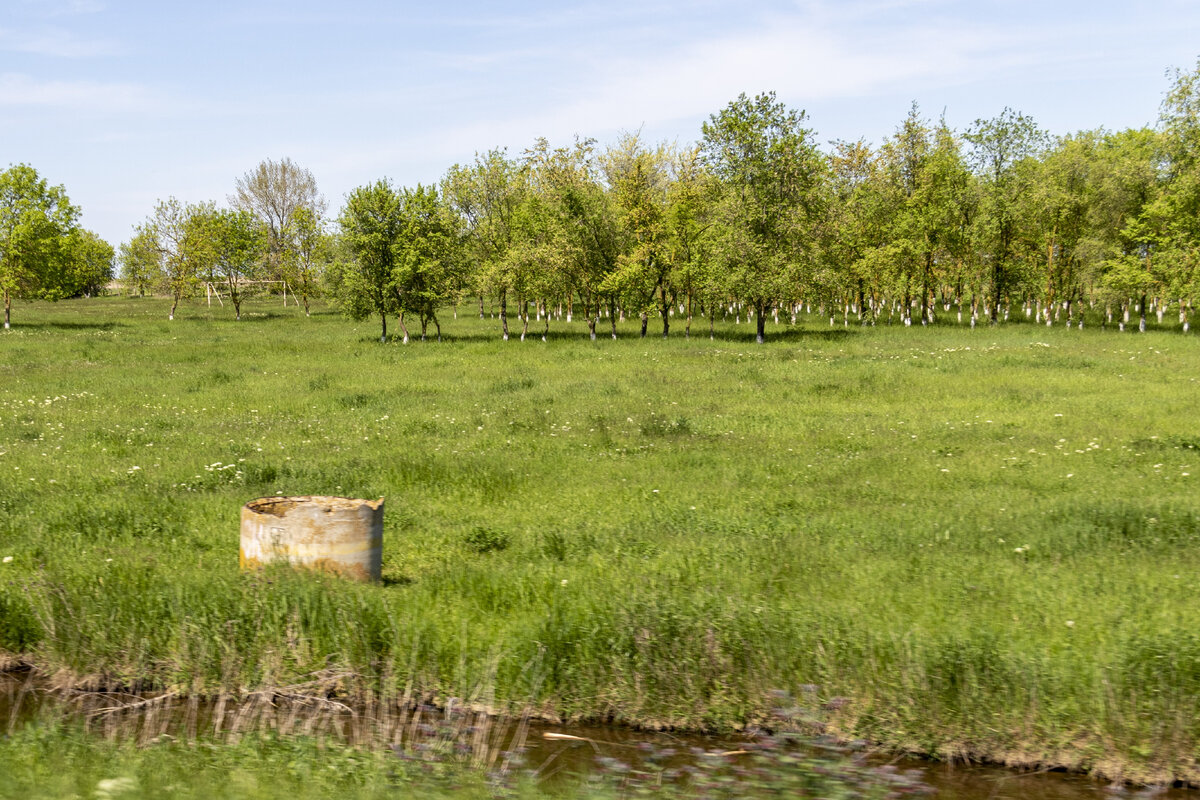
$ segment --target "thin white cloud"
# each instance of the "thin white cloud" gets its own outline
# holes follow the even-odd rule
[[[95,13],[105,10],[106,4],[98,0],[24,0],[24,5],[36,8],[43,14],[47,16],[75,16]]]
[[[69,31],[56,28],[32,32],[0,28],[0,51],[7,51],[66,58],[88,58],[116,54],[120,48],[112,41],[80,37]]]
[[[832,98],[866,96],[895,87],[917,87],[925,83],[952,84],[974,78],[982,71],[1029,60],[1021,43],[964,29],[916,29],[849,39],[822,23],[794,18],[766,21],[758,30],[691,42],[646,58],[597,58],[560,84],[546,87],[564,101],[532,114],[526,109],[501,120],[469,122],[431,138],[429,145],[444,151],[479,150],[500,142],[522,143],[542,134],[556,141],[576,134],[593,135],[645,125],[659,126],[679,120],[700,119],[720,109],[739,94],[774,90],[788,105],[799,106]]]
[[[135,84],[88,81],[40,80],[22,73],[2,73],[0,77],[0,107],[34,107],[55,108],[70,111],[91,111],[114,112],[146,111],[156,107],[157,103],[151,93],[144,87]]]

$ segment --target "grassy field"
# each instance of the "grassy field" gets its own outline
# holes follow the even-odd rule
[[[309,319],[267,300],[249,305],[240,324],[227,309],[187,305],[171,324],[159,300],[102,299],[16,307],[13,329],[0,337],[0,649],[62,680],[157,686],[204,693],[322,680],[352,690],[536,709],[549,714],[657,726],[730,729],[763,718],[773,689],[812,697],[834,729],[900,750],[1069,766],[1113,777],[1200,780],[1200,491],[1200,343],[1173,330],[1140,334],[1030,326],[842,329],[811,318],[795,329],[768,324],[769,344],[756,347],[751,324],[718,323],[717,338],[639,339],[631,322],[620,340],[587,341],[584,323],[552,323],[550,341],[499,342],[496,321],[445,315],[446,342],[379,345],[376,322],[355,324],[324,310]],[[238,508],[249,499],[278,493],[387,497],[382,586],[279,571],[242,575],[237,568]]]

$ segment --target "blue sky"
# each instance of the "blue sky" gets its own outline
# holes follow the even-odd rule
[[[1013,106],[1055,134],[1102,126],[1113,129],[1153,124],[1173,66],[1191,72],[1200,56],[1200,2],[1176,0],[1143,3],[1005,0],[634,1],[485,3],[331,2],[119,2],[115,0],[0,0],[0,166],[28,162],[84,209],[82,223],[115,244],[126,239],[159,198],[224,201],[237,179],[263,159],[289,157],[313,172],[334,214],[352,188],[385,176],[402,185],[437,181],[448,166],[497,145],[518,153],[539,136],[564,144],[578,133],[609,144],[623,131],[641,129],[650,140],[695,141],[702,122],[739,93],[773,90],[792,107],[805,109],[820,140],[865,138],[877,143],[896,129],[914,99],[931,118],[943,114],[957,130]]]

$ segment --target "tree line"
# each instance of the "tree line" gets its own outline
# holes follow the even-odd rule
[[[495,149],[449,169],[438,187],[396,188],[385,180],[354,190],[338,218],[325,285],[354,317],[377,316],[385,339],[388,318],[437,324],[437,309],[469,299],[498,308],[501,337],[508,338],[513,315],[523,338],[539,323],[543,337],[553,318],[581,316],[594,339],[601,321],[638,316],[643,337],[654,317],[666,337],[675,318],[689,335],[695,319],[726,315],[755,320],[758,341],[766,337],[766,321],[819,309],[833,324],[930,323],[949,313],[956,322],[998,324],[1014,313],[1039,323],[1083,326],[1085,313],[1123,330],[1134,313],[1144,331],[1147,314],[1176,314],[1185,332],[1200,285],[1200,66],[1195,73],[1177,72],[1157,129],[1094,130],[1052,138],[1029,117],[1008,109],[961,132],[924,117],[916,105],[884,143],[838,142],[822,151],[803,112],[788,108],[772,94],[737,98],[703,124],[700,141],[691,146],[653,145],[630,133],[603,151],[587,138],[556,149],[541,139],[517,158]]]
[[[439,310],[469,302],[499,318],[500,336],[546,334],[552,319],[583,319],[593,339],[626,316],[640,319],[643,337],[654,318],[666,337],[675,319],[689,336],[695,320],[727,315],[755,321],[759,342],[766,337],[766,322],[817,310],[833,324],[931,323],[948,315],[961,324],[999,323],[1015,314],[1043,324],[1083,325],[1085,317],[1123,330],[1134,314],[1142,331],[1148,315],[1176,314],[1184,332],[1200,288],[1200,61],[1194,73],[1176,71],[1156,128],[1084,131],[1053,138],[1029,117],[1009,109],[960,131],[924,116],[915,104],[891,136],[875,147],[862,140],[820,147],[805,115],[768,94],[738,97],[704,123],[699,141],[687,146],[648,143],[639,133],[627,134],[606,149],[583,137],[558,148],[541,139],[518,156],[496,148],[449,168],[437,186],[398,187],[386,179],[354,189],[331,219],[311,173],[288,160],[265,161],[237,181],[227,207],[162,200],[118,252],[122,276],[130,291],[166,293],[177,303],[201,290],[228,298],[237,317],[245,295],[264,290],[291,292],[307,311],[310,297],[324,292],[354,319],[377,318],[383,340],[393,319],[408,342],[411,324],[440,336]],[[9,296],[60,296],[79,281],[31,280],[36,262],[8,238],[0,238],[0,285]],[[43,216],[63,215],[57,231],[70,231],[62,188]]]

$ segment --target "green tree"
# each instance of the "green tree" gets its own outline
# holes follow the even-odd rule
[[[406,312],[416,313],[420,321],[422,342],[426,339],[428,323],[432,322],[437,330],[437,338],[441,340],[440,324],[437,318],[437,309],[451,301],[456,282],[456,268],[460,262],[457,254],[458,240],[453,212],[443,204],[436,188],[419,185],[414,189],[403,189],[400,194],[400,230],[396,245],[396,256],[391,278],[391,284],[406,344],[409,336],[403,317]]]
[[[210,282],[215,280],[214,264],[209,253],[211,246],[206,220],[213,210],[212,203],[185,204],[173,197],[157,202],[153,213],[136,228],[127,253],[126,267],[154,269],[152,280],[153,288],[173,298],[167,319],[172,320],[180,302],[191,295],[205,278]]]
[[[240,320],[241,305],[263,271],[268,235],[264,225],[249,211],[206,208],[192,216],[189,225],[199,239],[194,246],[199,271],[207,273],[212,280],[222,283],[234,307],[236,320]]]
[[[1188,330],[1188,311],[1200,293],[1200,58],[1192,72],[1175,71],[1173,86],[1163,100],[1160,117],[1164,160],[1167,173],[1165,185],[1154,211],[1160,223],[1164,247],[1163,262],[1167,269],[1166,289],[1180,299],[1180,316],[1184,332]]]
[[[474,163],[469,166],[454,165],[448,171],[442,183],[443,196],[462,221],[468,250],[465,257],[472,266],[473,284],[479,295],[479,308],[481,319],[484,313],[483,296],[493,292],[498,298],[503,340],[508,340],[507,298],[512,282],[507,263],[516,233],[516,216],[527,189],[526,172],[501,149],[494,149],[483,154],[477,154]]]
[[[684,295],[686,312],[685,337],[689,337],[696,302],[709,309],[711,338],[713,310],[721,292],[712,290],[713,276],[708,268],[711,261],[705,257],[704,234],[708,224],[709,175],[703,167],[699,146],[672,149],[670,156],[671,177],[667,189],[667,203],[663,222],[666,233],[667,257],[675,284]]]
[[[703,125],[703,150],[706,162],[719,183],[712,232],[713,260],[726,271],[732,292],[751,305],[756,315],[758,343],[765,341],[765,316],[776,300],[795,295],[795,287],[810,284],[817,259],[822,217],[826,206],[824,183],[827,163],[813,141],[813,132],[804,126],[805,113],[789,109],[770,93],[750,98],[743,94]]]
[[[93,232],[75,227],[64,242],[61,276],[58,281],[57,295],[63,297],[93,296],[101,292],[114,275],[114,250],[111,245]]]
[[[602,309],[607,306],[613,339],[617,336],[618,305],[621,287],[613,277],[623,245],[620,223],[612,197],[602,185],[592,139],[577,139],[571,147],[552,148],[541,138],[526,154],[525,162],[530,188],[537,198],[523,206],[521,231],[529,249],[540,250],[547,259],[537,278],[542,291],[552,290],[566,294],[570,319],[572,298],[578,294],[591,338],[596,339],[596,328]]]
[[[1000,304],[1007,302],[1011,291],[1020,287],[1024,277],[1020,270],[1018,239],[1021,235],[1023,200],[1030,192],[1036,176],[1036,158],[1045,146],[1045,135],[1031,118],[1006,107],[997,117],[989,120],[977,119],[965,135],[971,146],[970,155],[982,188],[982,212],[978,218],[981,240],[987,251],[990,321],[994,325],[1000,320]]]
[[[1166,207],[1161,203],[1162,177],[1160,170],[1161,147],[1158,135],[1149,129],[1131,129],[1106,135],[1100,144],[1097,154],[1094,207],[1092,211],[1092,228],[1103,256],[1101,286],[1107,304],[1106,321],[1111,311],[1111,304],[1116,303],[1120,314],[1118,325],[1122,332],[1129,319],[1130,308],[1136,298],[1140,313],[1139,329],[1144,330],[1146,302],[1149,295],[1162,287],[1160,267],[1168,263],[1170,259],[1159,259],[1169,225],[1163,217]]]
[[[325,221],[319,212],[306,206],[297,209],[292,216],[289,226],[285,231],[285,237],[288,243],[284,250],[286,279],[300,296],[306,316],[310,315],[310,299],[319,292],[323,270],[332,258],[332,242],[325,228]]]
[[[1058,138],[1040,163],[1037,178],[1027,199],[1029,219],[1026,229],[1031,260],[1044,268],[1039,285],[1032,288],[1040,303],[1034,320],[1051,326],[1058,317],[1062,305],[1066,305],[1068,327],[1073,323],[1078,306],[1085,298],[1087,284],[1096,280],[1103,252],[1094,235],[1094,229],[1099,149],[1104,133],[1097,131],[1082,131]]]
[[[668,197],[670,193],[669,152],[663,144],[653,149],[645,147],[638,134],[626,134],[604,155],[603,168],[622,228],[624,244],[611,279],[614,288],[640,317],[642,337],[646,336],[649,310],[653,308],[661,316],[664,339],[669,335],[670,313],[679,291],[670,256],[669,230],[667,224]]]
[[[387,315],[401,311],[395,290],[393,272],[397,265],[397,247],[403,230],[402,197],[386,179],[373,184],[356,188],[349,196],[339,219],[343,243],[349,257],[332,275],[336,296],[344,311],[354,319],[362,319],[377,314],[381,324],[381,342],[387,342]]]
[[[882,156],[890,185],[895,214],[887,237],[897,265],[903,298],[902,308],[905,324],[910,322],[912,298],[918,299],[922,324],[933,323],[936,294],[948,281],[954,259],[951,253],[955,225],[964,197],[966,168],[957,141],[944,122],[935,128],[920,116],[918,107],[914,102],[907,117],[895,134],[882,148]]]
[[[76,226],[79,210],[71,204],[62,186],[50,186],[31,166],[20,164],[0,172],[0,291],[4,304],[4,328],[9,330],[12,300],[17,299],[43,297],[53,299],[60,296],[60,269],[70,237]]]
[[[160,255],[155,239],[149,230],[142,228],[128,241],[119,246],[118,259],[120,274],[130,294],[136,293],[143,297],[151,290],[159,270]]]
[[[901,204],[900,192],[894,182],[888,181],[884,160],[862,140],[836,143],[830,161],[831,200],[823,266],[828,274],[819,282],[856,295],[858,308],[863,324],[873,323],[877,315],[884,288],[891,285],[894,265],[900,262],[891,234],[897,210]]]

